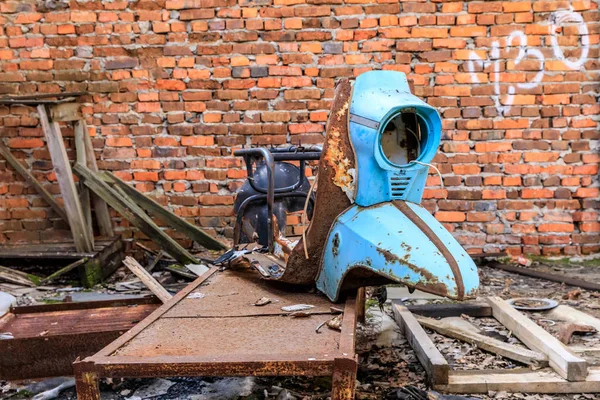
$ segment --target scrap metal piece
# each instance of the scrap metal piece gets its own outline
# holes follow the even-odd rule
[[[317,190],[313,216],[306,232],[306,243],[301,239],[290,254],[285,270],[279,280],[287,283],[308,285],[313,283],[318,273],[322,255],[329,231],[337,216],[352,204],[345,192],[354,187],[354,178],[351,172],[356,168],[354,152],[349,138],[348,127],[349,110],[352,85],[348,79],[341,79],[336,86],[326,130],[326,137],[318,167]],[[309,258],[305,257],[304,246],[307,246]]]
[[[558,302],[554,300],[550,299],[532,298],[515,298],[507,300],[507,301],[512,307],[518,310],[529,311],[545,311],[550,310],[558,306]]]

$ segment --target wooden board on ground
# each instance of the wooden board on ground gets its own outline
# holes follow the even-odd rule
[[[587,374],[587,361],[570,352],[561,342],[533,321],[515,309],[505,301],[498,297],[489,297],[486,299],[492,308],[494,317],[507,328],[520,340],[529,347],[548,356],[550,366],[562,377],[570,381],[585,381]]]
[[[448,385],[436,385],[433,389],[451,393],[488,393],[488,391],[523,393],[546,393],[550,394],[567,393],[600,393],[600,367],[590,367],[588,376],[582,381],[571,382],[560,377],[550,368],[535,371],[527,369],[488,371],[450,371]]]
[[[9,268],[4,267],[0,265],[0,281],[3,281],[29,287],[33,287],[37,285],[36,284],[29,275],[23,272]]]
[[[514,345],[474,332],[468,331],[441,321],[429,318],[417,316],[416,319],[420,325],[433,330],[443,335],[476,345],[483,350],[497,354],[509,359],[515,360],[525,364],[537,367],[542,367],[548,365],[547,357],[540,353],[521,347]]]
[[[129,269],[132,272],[143,282],[146,287],[164,303],[171,299],[172,295],[163,287],[157,282],[155,278],[138,263],[133,257],[127,256],[123,262]]]
[[[433,383],[442,384],[448,382],[448,374],[450,369],[448,363],[433,343],[414,316],[404,305],[398,302],[393,302],[392,307],[395,319],[415,352],[417,357],[427,372],[429,380]]]

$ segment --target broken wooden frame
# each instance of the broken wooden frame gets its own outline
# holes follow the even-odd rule
[[[142,298],[109,300],[16,307],[0,318],[0,332],[11,332],[13,338],[0,340],[0,354],[9,356],[0,357],[0,380],[18,380],[73,375],[73,363],[77,357],[85,357],[91,355],[116,339],[158,308],[161,302],[153,296]]]
[[[417,318],[400,302],[393,302],[394,316],[427,373],[433,389],[454,393],[486,393],[490,390],[499,391],[541,393],[571,393],[600,392],[600,367],[587,368],[587,361],[573,353],[549,333],[501,299],[497,297],[489,297],[486,304],[468,304],[409,306],[414,313],[422,312],[429,317],[442,317],[466,315],[494,317],[526,345],[541,353],[548,358],[551,368],[546,368],[535,371],[530,369],[457,371],[451,370],[448,364],[419,323]],[[435,314],[438,307],[439,315]]]
[[[6,244],[0,247],[0,264],[10,265],[33,264],[46,264],[51,261],[55,265],[61,263],[66,266],[84,258],[88,259],[82,264],[77,266],[79,273],[80,280],[84,286],[91,287],[110,275],[121,265],[124,255],[124,243],[119,237],[113,238],[106,238],[98,237],[95,241],[94,249],[90,252],[78,252],[73,242],[59,242],[27,244]]]
[[[356,321],[356,299],[350,296],[343,306],[344,314],[341,331],[324,328],[318,334],[314,328],[336,315],[330,310],[331,303],[319,294],[294,291],[260,278],[255,271],[221,271],[211,269],[188,286],[131,330],[96,354],[74,364],[76,373],[77,393],[80,400],[98,400],[100,396],[98,382],[100,378],[121,378],[189,376],[332,376],[332,400],[353,400],[357,366],[354,344]],[[296,304],[313,304],[309,318],[294,318],[282,311],[281,307]],[[251,304],[263,296],[278,300],[257,308]]]

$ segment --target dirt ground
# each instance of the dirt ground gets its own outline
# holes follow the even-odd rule
[[[198,400],[227,399],[324,399],[328,398],[331,382],[329,378],[169,378],[164,380],[140,379],[105,381],[101,383],[102,399],[183,399]],[[367,323],[358,327],[357,336],[357,350],[360,356],[356,399],[397,399],[396,390],[407,385],[413,385],[426,390],[425,374],[414,353],[391,318],[391,306],[387,303],[383,315],[375,305],[367,312]],[[589,291],[544,280],[536,279],[482,266],[480,270],[480,296],[498,295],[505,299],[520,297],[549,298],[600,318],[600,292]],[[453,369],[508,369],[525,367],[519,363],[480,350],[474,346],[427,331]],[[564,273],[583,278],[591,282],[600,282],[600,267],[596,261],[588,262],[563,260],[555,261],[542,260],[534,263],[533,267],[555,273]],[[486,395],[469,395],[479,399],[518,399],[535,400],[558,399],[600,399],[600,394],[549,395],[497,392],[490,392]],[[144,289],[121,269],[113,278],[108,287],[121,293],[145,293]],[[467,318],[470,322],[487,332],[492,331],[512,343],[520,344],[505,328],[492,318]],[[24,387],[0,381],[0,399],[31,398],[25,393],[17,391]],[[547,319],[543,313],[527,313],[541,326],[553,334],[557,334],[557,324]],[[575,337],[574,344],[585,346],[600,346],[600,334]],[[76,399],[74,388],[65,389],[56,399]],[[164,282],[174,288],[185,286],[185,281]],[[20,304],[30,303],[35,299],[26,295],[19,299]],[[600,360],[590,358],[590,365],[600,365]],[[44,297],[60,296],[62,292],[53,292]],[[405,302],[409,304],[417,302],[423,304],[424,300]]]

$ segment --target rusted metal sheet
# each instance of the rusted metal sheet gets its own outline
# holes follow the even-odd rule
[[[304,250],[305,244],[302,239],[294,248],[288,260],[285,271],[279,280],[283,282],[308,285],[314,283],[321,264],[322,255],[329,230],[338,215],[351,205],[351,201],[346,193],[352,190],[353,180],[351,172],[355,167],[355,158],[348,132],[348,112],[352,89],[350,81],[346,79],[341,79],[336,87],[328,121],[326,138],[318,168],[319,172],[317,179],[317,191],[313,217],[307,230],[306,237],[309,258],[306,259]]]
[[[316,327],[334,316],[325,297],[320,294],[292,290],[277,282],[262,280],[256,271],[249,269],[240,271],[209,271],[182,291],[134,328],[98,353],[75,364],[76,371],[80,371],[77,381],[77,389],[80,399],[95,399],[97,379],[104,377],[230,376],[278,376],[301,375],[311,376],[330,375],[338,376],[338,393],[344,394],[333,399],[346,399],[349,393],[353,395],[356,372],[354,338],[356,319],[355,298],[346,300],[341,331],[322,329],[320,334],[314,331]],[[315,305],[308,312],[313,314],[306,318],[293,318],[280,307],[301,303]],[[272,302],[260,307],[252,305],[261,297],[268,297]],[[83,378],[93,376],[91,380]]]
[[[14,308],[0,320],[0,332],[11,332],[13,339],[0,340],[0,379],[14,380],[69,375],[73,374],[72,363],[79,357],[85,357],[96,352],[130,329],[159,307],[157,299],[153,297],[146,299],[129,299],[114,301],[106,301],[35,306]]]

